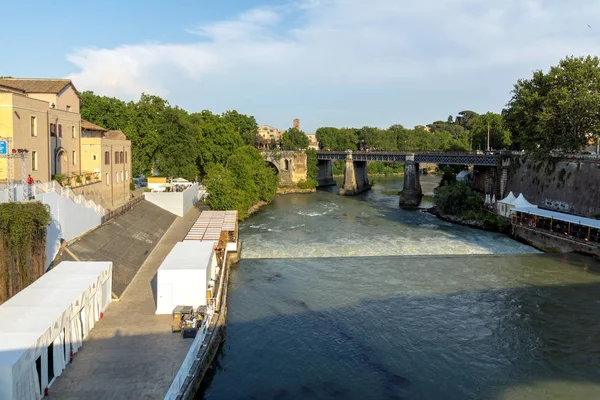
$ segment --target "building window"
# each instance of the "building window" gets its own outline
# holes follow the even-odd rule
[[[119,164],[119,152],[115,152],[114,162],[115,164]]]
[[[120,162],[121,164],[124,163],[124,153],[122,150],[120,153]]]
[[[119,172],[118,171],[114,174],[116,174],[116,183],[119,183]]]
[[[76,151],[72,151],[72,161],[73,165],[76,165]]]
[[[121,171],[121,180],[124,181],[124,173],[125,172]]]
[[[92,155],[92,160],[95,161],[97,160],[97,155],[95,154]]]
[[[123,153],[125,154],[124,159],[125,163],[129,162],[127,161],[128,159],[127,152]]]
[[[62,138],[62,124],[58,124],[58,137]]]
[[[50,136],[55,137],[56,137],[56,125],[54,123],[50,123]]]
[[[69,105],[66,106],[66,111],[70,112],[71,110],[71,106]]]
[[[125,180],[128,181],[129,180],[128,171],[125,171]]]
[[[75,130],[75,126],[72,126],[71,128],[72,134],[72,138],[75,138],[76,136]]]
[[[32,165],[31,166],[32,171],[37,171],[38,169],[38,152],[36,151],[32,151],[31,154]]]
[[[110,177],[109,173],[106,173],[105,176],[106,185],[109,185],[110,183]]]
[[[36,116],[31,116],[30,119],[30,132],[32,137],[37,137],[37,120]]]
[[[104,163],[105,165],[109,165],[110,163],[110,155],[109,151],[105,151],[105,156]]]

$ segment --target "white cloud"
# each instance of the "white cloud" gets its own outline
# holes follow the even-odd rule
[[[375,108],[387,106],[378,102],[399,101],[397,93],[409,100],[423,91],[430,93],[439,87],[441,96],[447,96],[446,109],[455,112],[462,108],[477,108],[479,96],[476,90],[460,94],[450,82],[467,79],[476,80],[506,96],[493,103],[500,107],[507,99],[511,81],[528,75],[532,69],[548,68],[566,55],[600,54],[600,26],[593,28],[594,22],[600,14],[600,3],[592,0],[575,0],[571,2],[532,0],[426,0],[414,1],[380,0],[306,0],[292,5],[248,10],[232,20],[213,22],[187,31],[198,35],[198,42],[182,44],[141,43],[109,49],[85,48],[76,51],[67,57],[78,70],[70,76],[79,88],[128,99],[137,98],[142,91],[169,97],[171,103],[197,110],[210,105],[224,108],[245,107],[261,118],[277,119],[276,113],[286,107],[308,112],[319,105],[326,109],[347,110],[347,114],[339,113],[336,119],[358,114],[350,94],[378,92],[370,104]],[[361,100],[365,123],[378,123]],[[494,88],[488,80],[496,80],[506,86]],[[473,104],[451,104],[458,98]],[[339,119],[330,124],[346,124]]]

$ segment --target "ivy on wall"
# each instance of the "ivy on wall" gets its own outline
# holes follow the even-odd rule
[[[45,253],[46,241],[46,229],[51,221],[49,207],[39,202],[29,202],[25,203],[6,203],[0,204],[0,304],[7,300],[36,280],[44,273],[46,257]]]

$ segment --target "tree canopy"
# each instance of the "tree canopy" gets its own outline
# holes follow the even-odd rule
[[[589,143],[598,139],[600,132],[600,64],[598,57],[567,57],[554,66],[546,73],[540,70],[534,72],[531,79],[521,79],[515,85],[505,115],[507,125],[519,146],[539,156],[546,156],[552,151],[577,152]]]
[[[309,140],[304,132],[296,128],[291,128],[284,132],[281,136],[281,146],[283,150],[302,150],[308,148],[309,144]]]

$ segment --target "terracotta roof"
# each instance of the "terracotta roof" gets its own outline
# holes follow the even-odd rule
[[[104,128],[98,125],[97,125],[85,120],[81,120],[81,129],[84,130],[100,131],[105,132],[108,130]]]
[[[104,135],[105,138],[119,140],[127,140],[126,136],[125,135],[122,131],[118,130],[109,130],[111,131],[107,131]]]
[[[0,85],[20,90],[26,93],[51,93],[56,94],[63,90],[68,85],[72,85],[72,82],[68,79],[34,79],[4,78],[0,78]]]
[[[0,92],[17,93],[21,94],[25,93],[24,90],[22,90],[8,86],[0,84]]]

